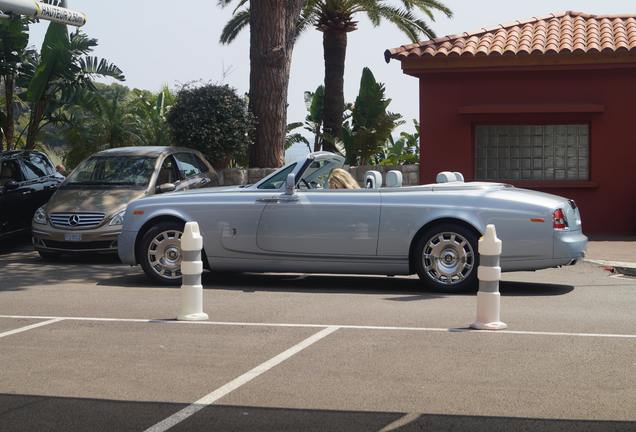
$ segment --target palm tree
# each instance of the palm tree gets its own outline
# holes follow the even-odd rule
[[[425,21],[417,16],[417,11],[422,12],[428,19],[435,21],[434,12],[438,11],[449,17],[453,16],[451,10],[438,0],[399,0],[403,7],[397,7],[387,0],[306,0],[297,28],[298,33],[312,25],[323,34],[323,45],[325,65],[325,90],[324,129],[325,141],[322,148],[332,151],[336,150],[335,141],[339,138],[343,120],[344,104],[344,73],[348,33],[357,30],[357,23],[353,18],[358,14],[365,13],[375,27],[384,19],[392,23],[413,41],[418,40],[422,35],[434,39],[435,34]],[[220,42],[229,43],[246,27],[250,16],[250,11],[246,0],[239,0],[239,4],[235,10],[233,18],[225,25]],[[225,0],[226,4],[232,0]]]
[[[28,40],[28,20],[20,18],[0,19],[0,80],[3,84],[3,101],[4,112],[0,111],[0,125],[4,139],[7,143],[6,150],[12,150],[14,144],[14,137],[16,110],[16,105],[20,102],[16,94],[16,87],[24,68],[25,61],[30,52],[27,48]],[[0,137],[0,151],[4,150]]]
[[[305,0],[260,0],[252,4],[251,10],[243,9],[248,0],[238,0],[238,5],[234,12],[234,18],[227,24],[236,33],[227,35],[225,29],[220,42],[230,42],[244,27],[250,26],[250,86],[249,109],[256,118],[254,141],[249,150],[249,164],[253,167],[280,167],[284,162],[284,144],[286,132],[286,118],[287,96],[291,58],[297,34],[297,26]],[[217,0],[220,6],[227,6],[233,0]]]
[[[65,162],[69,167],[73,167],[92,153],[109,148],[144,144],[138,135],[137,126],[137,116],[129,111],[128,101],[129,91],[127,87],[115,84],[108,86],[99,83],[95,92],[85,90],[78,93],[74,106],[68,109],[67,127],[64,132],[65,141],[69,144],[70,148],[65,157]]]
[[[30,118],[27,130],[26,150],[34,149],[36,139],[40,131],[47,123],[65,122],[64,108],[71,106],[76,102],[84,90],[95,91],[94,77],[110,77],[120,81],[125,79],[121,70],[116,66],[103,59],[89,56],[98,41],[79,32],[75,32],[69,36],[66,26],[55,23],[50,23],[45,36],[39,58],[36,58],[35,70],[29,82],[26,97],[31,106]]]
[[[324,86],[320,85],[314,92],[306,91],[304,95],[305,103],[308,113],[305,120],[305,125],[304,129],[313,134],[314,136],[314,142],[313,151],[319,151],[322,146],[322,140],[323,132],[322,130],[324,118]]]
[[[139,145],[152,146],[168,146],[172,145],[172,139],[166,118],[168,110],[173,104],[175,100],[175,95],[169,90],[168,86],[164,86],[159,93],[155,94],[148,91],[135,89],[131,91],[132,98],[129,109],[136,120],[134,129],[139,141]]]
[[[382,147],[390,137],[393,130],[402,124],[401,115],[386,111],[392,100],[385,97],[385,87],[383,83],[378,83],[370,69],[365,67],[361,77],[359,93],[353,106],[351,116],[350,150],[352,154],[346,156],[354,156],[361,165],[367,165],[372,156],[380,151]]]

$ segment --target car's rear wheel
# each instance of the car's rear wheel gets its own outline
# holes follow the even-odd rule
[[[460,224],[452,223],[443,223],[429,228],[418,238],[413,257],[416,271],[426,287],[434,291],[450,293],[477,289],[477,269],[478,263],[477,234],[471,229]]]
[[[160,223],[146,231],[142,237],[138,245],[138,259],[146,275],[154,281],[166,285],[177,285],[181,284],[181,262],[182,258],[181,241],[181,237],[183,233],[184,224],[176,221],[167,221]]]

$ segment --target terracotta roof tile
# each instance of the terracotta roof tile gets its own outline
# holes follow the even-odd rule
[[[543,17],[534,17],[530,20],[518,21],[489,28],[483,28],[475,32],[442,37],[403,46],[385,51],[385,60],[396,59],[438,57],[460,57],[515,55],[544,55],[625,52],[636,52],[636,15],[592,15],[579,12],[568,11]]]

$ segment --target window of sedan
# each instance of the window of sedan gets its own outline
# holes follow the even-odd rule
[[[52,175],[55,171],[51,165],[40,155],[33,153],[27,158],[22,158],[24,174],[27,180],[34,180]]]
[[[187,153],[178,153],[174,155],[177,162],[177,166],[183,178],[187,178],[195,176],[201,173],[201,169],[200,169],[199,164],[195,159],[193,154]]]
[[[10,181],[14,181],[18,182],[22,181],[20,170],[19,166],[16,160],[5,160],[0,162],[0,186],[3,186]]]

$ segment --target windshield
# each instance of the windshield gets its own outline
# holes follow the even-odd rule
[[[156,158],[140,156],[96,156],[89,159],[80,164],[67,179],[66,185],[126,186],[143,187],[147,186],[155,167]]]
[[[285,182],[288,174],[290,174],[293,170],[296,167],[297,163],[293,163],[287,167],[282,169],[276,173],[266,181],[259,185],[257,189],[280,189]]]
[[[328,189],[328,180],[331,173],[335,168],[342,168],[343,162],[337,159],[323,159],[321,160],[312,161],[302,174],[299,186],[302,190],[303,188],[314,189]]]

